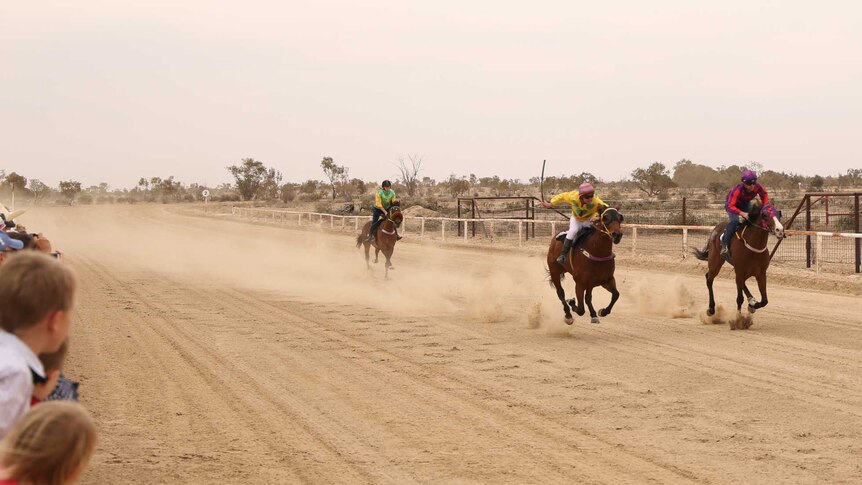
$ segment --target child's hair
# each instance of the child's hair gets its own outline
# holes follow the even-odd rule
[[[45,371],[62,370],[64,361],[68,351],[68,339],[62,343],[62,344],[56,352],[39,354],[38,358],[43,365]]]
[[[0,328],[12,333],[32,326],[53,312],[58,311],[69,311],[73,305],[76,288],[76,280],[71,270],[56,259],[34,251],[21,251],[8,257],[0,269]]]
[[[93,420],[80,404],[63,401],[53,401],[39,404],[31,409],[27,415],[11,430],[2,443],[2,456],[0,466],[6,475],[5,479],[36,485],[63,485],[85,469],[94,450],[96,441],[96,430]]]

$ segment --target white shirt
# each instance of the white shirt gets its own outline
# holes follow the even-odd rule
[[[45,374],[43,366],[38,357],[27,345],[16,336],[0,330],[0,440],[4,437],[10,430],[26,413],[29,409],[33,391],[33,372],[44,379]]]

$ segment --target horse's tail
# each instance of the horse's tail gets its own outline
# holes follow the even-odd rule
[[[356,237],[356,248],[360,248],[362,245],[364,241],[363,235],[361,234]]]
[[[710,249],[709,248],[709,243],[708,241],[703,251],[693,247],[692,250],[692,254],[699,260],[704,261],[708,261]]]
[[[550,286],[554,288],[554,283],[551,277],[551,273],[549,268],[546,268],[546,279]],[[560,281],[564,281],[566,272],[561,272],[559,276]]]

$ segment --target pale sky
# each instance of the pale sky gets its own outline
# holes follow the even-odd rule
[[[86,186],[105,181],[113,187],[132,187],[141,176],[175,177],[184,182],[216,184],[231,180],[224,167],[250,156],[283,172],[287,182],[322,177],[318,162],[328,155],[366,181],[395,177],[398,156],[417,151],[425,156],[424,174],[441,180],[451,173],[526,179],[539,175],[542,159],[548,159],[548,175],[586,171],[614,180],[656,160],[671,166],[682,157],[711,165],[756,161],[771,169],[827,175],[862,166],[862,4],[857,2],[725,1],[508,2],[494,1],[235,1],[199,0],[128,2],[75,1],[0,2],[0,167],[54,185],[60,180],[77,179]]]

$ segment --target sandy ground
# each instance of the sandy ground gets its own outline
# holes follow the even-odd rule
[[[542,256],[399,243],[392,279],[383,282],[381,264],[368,273],[350,236],[297,231],[181,214],[172,207],[152,206],[31,209],[20,221],[48,234],[80,276],[81,288],[67,373],[82,383],[83,402],[97,418],[101,442],[83,483],[617,483],[861,483],[862,469],[862,298],[771,285],[769,306],[755,314],[752,329],[742,332],[700,322],[706,298],[702,276],[653,271],[624,264],[616,270],[622,297],[614,312],[595,326],[585,316],[565,327],[561,309],[546,281]],[[729,279],[716,282],[719,303],[735,308]],[[594,300],[603,305],[609,296],[599,289]]]

